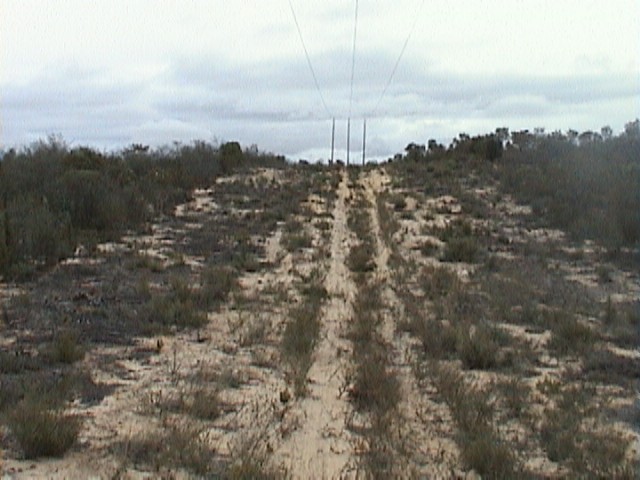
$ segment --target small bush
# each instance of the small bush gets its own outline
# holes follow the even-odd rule
[[[521,418],[525,412],[530,393],[530,388],[521,379],[513,377],[499,384],[499,386],[503,401],[510,415],[515,418]]]
[[[460,288],[460,281],[456,273],[445,267],[429,266],[425,266],[422,271],[420,279],[421,279],[421,284],[427,298],[434,300],[434,299],[445,296],[451,292]]]
[[[85,352],[83,347],[79,343],[79,337],[76,332],[69,330],[65,330],[60,332],[55,336],[48,352],[47,352],[52,361],[59,363],[71,364],[84,358]]]
[[[41,359],[28,355],[16,354],[19,352],[10,352],[0,351],[0,374],[19,374],[28,371],[35,371],[40,369],[43,365]]]
[[[457,351],[465,367],[471,369],[489,369],[495,367],[498,362],[498,354],[499,348],[489,327],[484,325],[479,325],[475,328],[468,327],[461,327],[457,330],[459,334],[458,338]]]
[[[321,325],[318,317],[320,306],[319,301],[310,300],[289,312],[290,319],[286,326],[283,334],[281,346],[285,360],[289,363],[292,373],[295,393],[299,396],[306,394],[306,375],[312,363],[312,354],[318,339]]]
[[[212,421],[219,417],[221,413],[221,404],[218,391],[214,389],[210,389],[203,387],[199,387],[192,393],[190,402],[188,405],[188,413],[194,417],[199,419]]]
[[[479,251],[478,241],[473,237],[462,237],[460,238],[451,238],[446,244],[442,259],[446,262],[460,262],[473,263],[477,258]]]
[[[359,411],[372,411],[381,416],[395,408],[400,400],[400,384],[394,373],[387,365],[388,361],[380,348],[372,347],[357,355],[357,364],[355,374],[353,390],[351,394],[356,406]]]
[[[71,448],[76,441],[81,427],[80,419],[76,416],[64,414],[61,410],[53,409],[43,400],[25,399],[20,402],[9,416],[8,425],[15,436],[27,459],[34,459],[40,457],[60,457]]]
[[[179,279],[173,279],[171,289],[167,294],[158,294],[153,296],[146,306],[146,317],[148,321],[147,327],[153,331],[159,329],[174,326],[180,328],[202,328],[207,322],[207,315],[197,309],[197,299],[188,285]]]
[[[205,437],[200,430],[186,424],[174,422],[168,422],[163,430],[159,432],[145,432],[129,440],[124,448],[125,453],[129,460],[133,461],[135,465],[141,465],[158,470],[162,468],[183,468],[197,475],[203,476],[215,471],[216,466],[212,460],[212,450],[208,445]]]
[[[484,478],[491,479],[517,478],[517,463],[513,454],[507,446],[501,441],[496,436],[489,428],[485,431],[481,431],[471,436],[464,435],[460,443],[462,444],[461,453],[462,459],[467,468],[472,469]]]
[[[312,237],[307,233],[303,231],[289,233],[282,237],[282,242],[285,249],[290,252],[311,248],[313,244],[312,241]]]
[[[398,193],[390,196],[389,201],[392,205],[395,211],[400,211],[404,210],[407,206],[407,203],[405,198],[403,194]]]
[[[594,345],[596,339],[596,335],[590,327],[580,322],[573,316],[565,312],[561,312],[555,315],[554,321],[551,326],[552,332],[552,336],[549,345],[551,349],[561,355],[576,354],[581,354],[585,352]]]
[[[424,319],[415,319],[414,327],[415,333],[422,343],[423,350],[426,356],[432,359],[445,359],[450,358],[457,352],[458,334],[457,330],[448,323],[444,323],[438,320]]]
[[[202,287],[201,292],[204,305],[208,306],[220,304],[226,300],[228,296],[237,285],[236,276],[233,270],[229,268],[215,265],[207,267],[202,273],[201,278]]]
[[[375,264],[373,260],[374,254],[375,253],[372,244],[365,242],[353,247],[350,252],[347,261],[350,270],[355,273],[364,273],[373,271],[375,268]]]

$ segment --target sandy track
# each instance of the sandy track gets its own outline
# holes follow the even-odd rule
[[[397,320],[403,316],[395,313],[403,311],[402,303],[391,286],[393,281],[389,260],[391,255],[390,246],[384,241],[377,213],[377,199],[392,181],[386,172],[380,168],[369,172],[361,180],[365,197],[369,204],[369,212],[376,251],[376,279],[383,284],[383,301],[386,307],[381,333],[391,352],[391,363],[401,387],[401,399],[398,408],[399,437],[393,440],[398,451],[398,460],[407,464],[405,471],[421,478],[448,478],[456,476],[455,467],[458,463],[458,449],[452,438],[453,429],[447,408],[421,391],[413,371],[414,362],[411,353],[415,346],[407,334],[403,335],[398,331]]]
[[[351,407],[345,396],[341,394],[344,382],[344,374],[349,356],[345,354],[350,347],[344,336],[351,313],[351,306],[355,293],[355,286],[350,277],[345,260],[350,248],[346,201],[350,194],[344,171],[333,213],[333,222],[331,238],[331,261],[325,284],[329,298],[321,313],[322,323],[321,337],[315,351],[315,361],[308,373],[309,385],[308,395],[297,407],[303,425],[284,442],[279,450],[293,478],[344,478],[349,476],[352,446],[351,436],[345,425]]]

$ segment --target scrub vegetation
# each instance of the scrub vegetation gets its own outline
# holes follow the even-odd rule
[[[484,136],[459,135],[450,146],[412,143],[388,163],[360,168],[286,163],[282,157],[243,151],[236,142],[215,146],[200,142],[154,150],[138,144],[114,154],[70,147],[56,137],[1,156],[0,177],[0,474],[31,468],[34,476],[76,475],[88,464],[104,477],[289,478],[357,476],[383,478],[638,478],[638,402],[640,323],[640,121],[630,122],[622,134],[513,132],[503,128]]]

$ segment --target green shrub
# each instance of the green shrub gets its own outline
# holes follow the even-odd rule
[[[572,315],[566,312],[557,312],[554,316],[551,326],[552,334],[549,344],[549,348],[561,355],[576,354],[581,354],[585,352],[593,346],[596,340],[596,335],[592,329],[578,320]]]
[[[139,434],[135,437],[128,440],[123,449],[129,460],[133,461],[135,465],[141,465],[158,470],[162,468],[182,468],[199,476],[204,476],[216,471],[216,466],[213,460],[213,453],[202,431],[188,424],[173,421],[165,423],[164,429],[158,432],[147,432]]]
[[[378,417],[396,408],[400,398],[400,385],[397,377],[388,365],[385,352],[375,346],[370,348],[365,347],[364,351],[356,352],[356,366],[353,389],[351,395],[358,411],[373,411]]]
[[[76,416],[64,414],[61,410],[53,409],[43,400],[25,399],[20,402],[9,416],[8,425],[15,436],[26,458],[33,459],[40,457],[60,457],[71,448],[76,441],[81,427],[80,419]]]
[[[284,358],[291,367],[295,393],[299,396],[306,394],[306,375],[312,363],[312,354],[319,337],[321,325],[319,317],[320,301],[309,296],[307,301],[289,312],[289,319],[283,333],[281,346]]]
[[[300,231],[295,233],[288,233],[282,237],[282,242],[284,247],[287,251],[292,252],[304,249],[312,248],[312,238],[309,234],[304,231]]]
[[[202,273],[201,278],[202,287],[201,292],[205,306],[215,305],[224,302],[237,285],[236,274],[231,268],[215,265],[207,267]]]
[[[516,459],[510,449],[489,429],[485,431],[479,431],[470,436],[464,435],[460,442],[462,447],[461,450],[461,455],[463,462],[467,468],[472,469],[483,478],[492,479],[519,478]]]
[[[458,238],[452,238],[447,241],[443,255],[442,260],[446,262],[460,262],[473,263],[477,258],[479,251],[479,246],[475,237],[462,237]]]
[[[499,347],[494,338],[493,333],[489,327],[485,325],[479,325],[474,328],[467,326],[461,326],[458,330],[458,337],[457,352],[465,367],[471,369],[489,369],[495,367],[498,363],[498,355]]]
[[[364,242],[360,244],[352,247],[347,259],[347,263],[351,271],[355,273],[364,273],[373,271],[375,268],[375,263],[373,259],[375,253],[372,245],[368,242]]]
[[[191,288],[184,282],[174,277],[170,291],[164,294],[154,294],[146,305],[146,315],[147,323],[146,327],[152,331],[173,326],[180,328],[200,328],[207,324],[207,315],[197,308],[197,298]]]
[[[85,354],[84,348],[82,346],[79,342],[79,336],[77,332],[70,330],[62,330],[56,334],[50,347],[47,353],[54,362],[67,364],[71,364],[83,359]]]
[[[425,266],[422,271],[420,278],[422,287],[427,298],[434,300],[440,297],[444,297],[451,292],[460,288],[460,281],[457,274],[446,267],[430,266]]]
[[[198,387],[191,395],[191,400],[188,406],[188,410],[189,414],[199,419],[212,421],[219,417],[222,411],[221,406],[221,401],[219,397],[219,392],[215,389],[211,389],[204,387]]]

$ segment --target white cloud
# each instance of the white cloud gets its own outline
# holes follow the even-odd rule
[[[329,156],[330,122],[311,78],[286,0],[239,1],[217,0],[94,0],[3,0],[0,5],[0,146],[23,143],[56,132],[68,139],[111,148],[134,142],[162,144],[199,138],[236,140],[293,156]],[[369,152],[382,158],[403,149],[406,143],[434,138],[447,142],[460,131],[479,133],[493,130],[496,126],[595,129],[607,123],[619,131],[625,122],[639,116],[640,26],[637,0],[533,0],[488,2],[429,0],[416,18],[422,0],[360,2],[353,115],[359,130],[362,116],[373,116],[369,122]],[[319,2],[292,0],[327,104],[340,125],[336,144],[343,149],[346,143],[344,121],[349,105],[353,3],[334,0]],[[417,27],[385,98],[375,109],[413,21]],[[351,139],[355,150],[360,146],[359,132]]]

